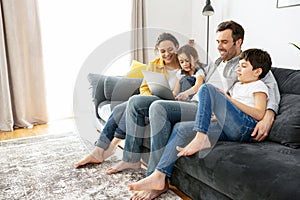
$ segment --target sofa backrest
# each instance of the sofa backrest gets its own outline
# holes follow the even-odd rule
[[[275,142],[294,148],[300,148],[300,83],[299,85],[300,77],[300,70],[287,69],[281,68],[271,68],[272,72],[277,82],[280,91],[281,97],[278,114],[277,114],[268,138],[268,140]]]
[[[300,70],[287,69],[281,68],[276,68],[274,66],[271,70],[277,82],[281,94],[296,94],[300,95],[300,83],[299,85],[300,77]]]

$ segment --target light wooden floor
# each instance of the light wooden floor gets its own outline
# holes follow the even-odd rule
[[[0,131],[0,141],[5,140],[20,138],[48,134],[56,134],[68,132],[73,132],[75,129],[75,123],[73,119],[74,118],[65,118],[67,119],[62,119],[51,122],[47,124],[41,125],[37,125],[32,128],[23,128],[15,129],[14,131],[10,132],[6,132]]]
[[[34,126],[33,128],[29,128],[23,129],[24,128],[18,129],[13,130],[15,131],[10,132],[6,132],[0,131],[0,141],[27,137],[42,135],[49,134],[56,134],[68,132],[74,132],[76,128],[75,127],[75,123],[73,118],[68,118],[64,119],[58,120],[48,123],[48,124]],[[176,187],[170,186],[170,189],[174,192],[180,197],[184,200],[190,200],[192,199],[188,197],[177,189]]]

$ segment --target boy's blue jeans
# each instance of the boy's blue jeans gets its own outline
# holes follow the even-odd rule
[[[156,168],[158,170],[170,177],[177,157],[178,151],[176,150],[176,146],[184,147],[188,142],[192,140],[195,135],[195,132],[201,132],[205,134],[208,134],[209,138],[228,141],[251,142],[251,135],[257,122],[258,121],[241,111],[213,86],[209,84],[206,84],[201,87],[199,94],[199,98],[198,109],[195,122],[183,122],[177,123],[174,127],[168,143],[160,160]],[[211,122],[211,116],[213,112],[217,118],[217,122]]]

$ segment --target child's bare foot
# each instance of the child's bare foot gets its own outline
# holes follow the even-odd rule
[[[126,162],[124,161],[120,161],[120,162],[115,165],[116,166],[110,167],[110,168],[106,170],[106,174],[114,174],[122,171],[126,169],[139,169],[141,166],[141,162],[133,163]]]
[[[103,162],[104,158],[103,160],[103,154],[104,150],[103,149],[99,147],[95,147],[95,148],[92,152],[92,153],[88,155],[84,158],[78,162],[74,163],[74,167],[76,167],[76,168],[87,164],[89,163],[98,164],[102,162]]]
[[[184,148],[180,147],[177,146],[176,148],[179,152],[177,155],[178,157],[183,156],[188,156],[193,154],[201,150],[206,148],[210,148],[211,146],[211,144],[207,135],[200,132],[197,132],[197,133],[194,139],[185,147]]]
[[[128,184],[129,189],[132,190],[139,190],[137,191],[146,190],[162,190],[164,189],[166,185],[166,180],[165,182],[166,176],[165,174],[161,172],[156,170],[149,176],[135,183]]]

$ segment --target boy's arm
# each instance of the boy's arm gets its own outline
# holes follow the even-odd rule
[[[232,103],[236,106],[242,111],[248,115],[254,118],[259,121],[260,120],[262,120],[264,116],[266,111],[267,97],[266,93],[262,92],[257,92],[253,93],[254,97],[254,101],[255,103],[254,107],[249,106],[242,103],[232,98],[228,95],[227,95]]]

